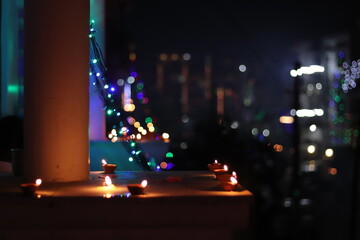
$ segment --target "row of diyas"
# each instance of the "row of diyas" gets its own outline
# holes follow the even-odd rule
[[[143,180],[140,184],[128,184],[127,187],[131,195],[141,195],[145,194],[145,190],[148,183],[147,180]],[[108,164],[105,159],[102,159],[102,165],[104,172],[105,175],[108,174],[114,174],[117,166],[116,164]],[[105,176],[105,179],[104,185],[108,187],[112,187],[114,186],[112,183],[110,176]]]
[[[25,196],[33,196],[35,195],[37,190],[42,183],[42,179],[38,179],[34,182],[24,183],[20,185],[20,188]],[[145,190],[148,184],[147,180],[143,180],[140,184],[128,184],[127,187],[131,195],[141,195],[145,194]],[[105,179],[103,183],[103,187],[106,193],[102,196],[107,197],[111,196],[113,195],[109,192],[113,192],[116,188],[111,179],[109,176],[105,176]]]
[[[208,164],[208,166],[209,170],[213,172],[215,176],[216,179],[219,180],[220,184],[224,190],[229,191],[235,191],[238,186],[237,176],[235,171],[234,170],[231,174],[230,172],[227,165],[221,164],[216,160],[212,163]]]
[[[140,184],[128,184],[127,187],[131,195],[141,195],[145,194],[145,190],[148,184],[148,182],[147,180],[143,180]],[[115,185],[113,184],[110,176],[105,176],[105,179],[103,184],[106,191],[113,190],[115,187]],[[105,194],[104,193],[104,197],[108,197],[109,195],[109,193]]]
[[[105,159],[102,159],[102,165],[104,172],[102,176],[103,177],[104,177],[103,187],[101,187],[106,193],[102,195],[107,198],[111,197],[114,195],[112,193],[116,192],[116,188],[114,184],[112,182],[111,177],[116,177],[115,172],[117,165],[113,164],[108,164]],[[35,182],[31,182],[25,183],[20,184],[20,188],[25,196],[34,196],[39,186],[41,185],[42,181],[41,179],[37,179]],[[145,194],[145,190],[148,184],[147,180],[143,180],[140,184],[128,184],[127,187],[131,195],[141,195]]]

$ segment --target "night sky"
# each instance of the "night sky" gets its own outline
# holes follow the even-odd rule
[[[304,41],[315,41],[348,28],[351,20],[351,9],[349,1],[343,1],[335,4],[327,1],[293,1],[289,2],[275,1],[170,1],[163,0],[152,1],[138,0],[121,5],[122,9],[111,9],[114,15],[118,11],[118,20],[116,24],[120,35],[125,34],[129,41],[134,42],[137,55],[137,71],[144,74],[148,81],[155,77],[155,65],[160,53],[191,53],[192,72],[199,72],[203,71],[204,56],[209,55],[213,58],[213,73],[218,79],[229,71],[237,70],[239,64],[245,64],[247,68],[247,77],[252,77],[256,79],[256,95],[263,100],[259,104],[272,106],[279,105],[287,99],[286,90],[292,87],[289,72],[293,67],[295,61],[299,60],[295,48]],[[274,94],[284,97],[273,98]]]

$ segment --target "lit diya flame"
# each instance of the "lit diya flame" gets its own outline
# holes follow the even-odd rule
[[[233,171],[232,174],[233,177],[237,178],[237,176],[235,171]]]
[[[36,186],[40,186],[42,184],[42,180],[41,179],[37,179],[35,182]]]
[[[108,164],[107,163],[105,159],[102,159],[102,164],[104,165]]]
[[[230,179],[231,183],[235,185],[235,184],[239,183],[238,182],[235,177],[230,177]]]
[[[108,187],[113,186],[111,179],[109,176],[106,176],[105,179],[105,185],[108,186]]]
[[[224,165],[223,169],[226,171],[228,171],[228,166],[226,165]]]
[[[219,162],[216,160],[213,162],[216,164]]]
[[[144,189],[146,187],[148,183],[147,180],[143,180],[141,183],[141,185]]]

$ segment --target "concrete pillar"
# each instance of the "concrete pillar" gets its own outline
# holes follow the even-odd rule
[[[25,10],[24,25],[25,36],[24,61],[25,70],[24,83],[24,155],[24,175],[29,178],[40,177],[45,181],[56,182],[64,182],[86,180],[89,175],[88,149],[89,143],[88,131],[89,121],[89,41],[88,37],[89,31],[89,0],[25,0],[24,6]]]

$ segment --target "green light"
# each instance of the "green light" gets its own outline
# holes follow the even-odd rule
[[[147,162],[148,166],[151,166],[151,162]]]
[[[129,157],[129,161],[132,162],[134,160],[133,157]]]
[[[139,90],[143,89],[144,85],[143,83],[138,83],[137,86],[138,91]]]
[[[336,95],[334,95],[333,98],[337,103],[340,102],[340,96]]]
[[[108,115],[111,115],[113,112],[110,108],[107,112]]]
[[[147,117],[145,120],[146,123],[152,123],[152,118],[151,117]]]
[[[169,152],[167,152],[166,155],[167,158],[173,158],[173,153]]]
[[[97,63],[98,60],[97,59],[93,59],[92,61],[94,64]]]
[[[142,152],[140,151],[138,151],[137,150],[136,155],[138,155]]]
[[[358,137],[359,135],[359,130],[355,130],[354,132],[354,136]]]
[[[91,23],[95,23],[95,20],[91,20]]]
[[[345,136],[347,137],[351,137],[352,134],[350,130],[345,130]]]
[[[340,104],[339,106],[339,110],[343,111],[345,108],[344,104]]]
[[[18,93],[20,88],[19,89],[19,85],[8,85],[8,92],[11,93]]]
[[[89,38],[92,38],[93,35],[91,34],[89,34]]]
[[[135,147],[136,143],[132,142],[130,145],[131,147]]]

